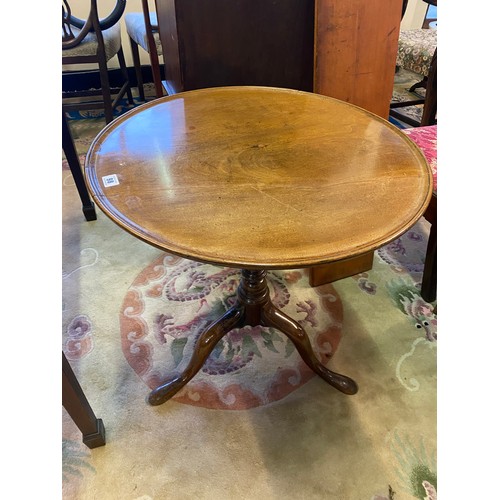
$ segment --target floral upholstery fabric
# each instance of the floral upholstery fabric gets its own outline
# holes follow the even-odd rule
[[[396,63],[397,66],[424,76],[428,75],[431,61],[437,45],[437,29],[415,29],[413,30],[402,30],[399,37],[397,58]]]
[[[143,13],[129,13],[125,15],[125,22],[128,35],[133,40],[147,52],[149,52]],[[160,38],[158,32],[154,32],[153,35],[155,42],[158,55],[162,55],[162,48]],[[156,13],[150,13],[150,21],[152,25],[157,25],[157,18]]]
[[[433,175],[433,189],[435,194],[437,194],[437,125],[430,126],[420,127],[405,129],[402,131],[420,148],[431,168]]]
[[[98,46],[95,33],[91,32],[84,38],[80,44],[70,49],[62,49],[62,57],[83,56],[96,55]],[[120,24],[116,23],[114,26],[102,32],[104,42],[107,61],[116,55],[121,46],[121,41]],[[76,38],[79,32],[77,28],[71,28]]]

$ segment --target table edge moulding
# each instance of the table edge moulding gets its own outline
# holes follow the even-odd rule
[[[277,328],[291,340],[307,365],[325,381],[345,394],[355,394],[358,389],[354,380],[329,370],[319,362],[304,329],[272,304],[266,279],[267,270],[311,267],[363,254],[388,243],[408,230],[422,216],[432,196],[432,173],[420,149],[401,131],[378,116],[354,105],[329,97],[297,90],[254,86],[240,86],[193,90],[158,99],[127,112],[104,128],[93,141],[86,159],[85,176],[94,200],[107,216],[129,233],[160,249],[192,260],[242,269],[235,305],[200,334],[187,367],[181,374],[175,374],[150,393],[149,403],[157,406],[169,399],[194,377],[218,342],[233,328],[259,325]]]

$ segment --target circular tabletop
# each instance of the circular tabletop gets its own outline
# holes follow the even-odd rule
[[[86,181],[97,204],[114,222],[137,237],[161,249],[190,259],[227,266],[254,269],[291,269],[323,264],[371,251],[398,237],[416,223],[425,210],[432,194],[432,174],[421,151],[397,128],[377,116],[351,104],[317,94],[286,89],[241,86],[195,90],[157,99],[133,109],[107,125],[93,141],[85,162]]]

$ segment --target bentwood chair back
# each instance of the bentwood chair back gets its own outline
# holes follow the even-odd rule
[[[133,103],[121,41],[120,25],[119,21],[124,11],[126,0],[116,0],[115,8],[107,18],[99,20],[97,0],[89,0],[90,10],[86,20],[79,19],[73,16],[68,0],[62,0],[62,55],[63,75],[69,72],[64,70],[64,65],[97,65],[99,71],[100,89],[80,90],[63,92],[63,107],[65,111],[75,110],[104,109],[106,123],[110,123],[113,118],[113,111],[126,92],[130,105]],[[111,87],[108,71],[108,62],[117,55],[123,82],[119,87]],[[87,98],[89,97],[93,98],[90,102]],[[116,94],[115,99],[111,97]]]

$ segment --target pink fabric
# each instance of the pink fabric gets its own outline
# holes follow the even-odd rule
[[[437,125],[412,128],[402,130],[421,150],[430,166],[433,174],[433,188],[435,193],[437,194]]]

